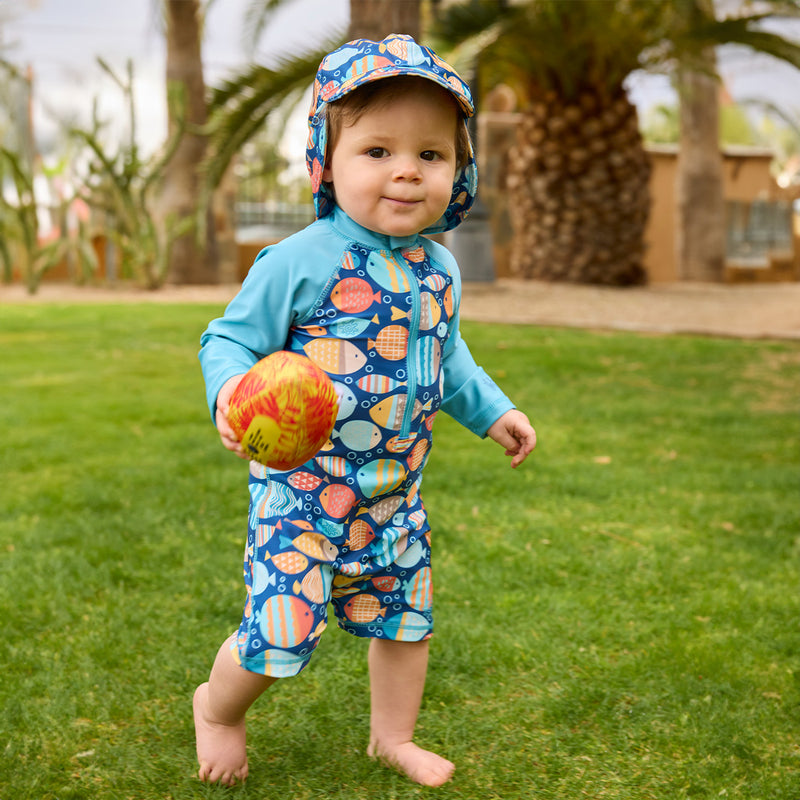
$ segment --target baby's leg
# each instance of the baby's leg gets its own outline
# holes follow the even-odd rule
[[[412,780],[423,785],[439,786],[451,778],[455,768],[451,762],[429,751],[423,750],[413,743],[413,734],[424,689],[428,656],[428,642],[399,642],[374,638],[370,643],[369,662],[371,697],[371,733],[368,755],[379,757],[405,774]]]
[[[201,781],[218,782],[229,786],[246,779],[248,770],[246,751],[245,713],[255,700],[276,678],[249,672],[237,664],[230,649],[230,639],[220,647],[208,681],[200,685],[194,695],[194,713],[197,755],[200,766],[198,774]]]

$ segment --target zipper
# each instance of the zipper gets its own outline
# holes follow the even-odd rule
[[[417,385],[417,373],[416,368],[418,339],[421,310],[421,299],[419,287],[415,272],[409,267],[402,253],[396,259],[401,268],[408,278],[412,302],[407,352],[407,399],[399,435],[403,438],[410,436],[411,426],[416,399]]]

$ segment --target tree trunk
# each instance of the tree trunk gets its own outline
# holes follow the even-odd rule
[[[677,212],[676,250],[678,259],[678,274],[683,280],[720,282],[724,277],[725,255],[725,213],[723,191],[723,168],[719,142],[719,84],[714,75],[715,61],[713,50],[705,52],[706,70],[701,72],[687,69],[681,71],[678,79],[680,103],[680,148],[677,166],[676,184]]]
[[[350,0],[350,23],[348,31],[348,40],[363,38],[379,41],[391,33],[409,34],[417,41],[420,37],[420,0]]]
[[[167,20],[167,84],[181,87],[183,94],[182,105],[187,127],[174,154],[165,169],[158,211],[161,222],[168,230],[180,222],[196,219],[200,189],[198,167],[205,155],[206,139],[190,129],[206,123],[207,113],[201,47],[201,14],[199,0],[167,0],[165,5]],[[181,284],[218,283],[213,221],[209,215],[206,240],[203,247],[198,243],[195,228],[175,239],[170,256],[168,278],[171,282]],[[168,110],[170,135],[174,135],[179,123],[179,109],[170,101]]]
[[[622,90],[611,98],[599,92],[586,92],[570,104],[554,91],[541,94],[522,115],[515,143],[508,155],[508,185],[510,217],[514,231],[510,270],[521,277],[589,284],[628,285],[645,283],[646,273],[643,264],[645,227],[649,210],[649,181],[650,167],[638,127],[636,110]]]

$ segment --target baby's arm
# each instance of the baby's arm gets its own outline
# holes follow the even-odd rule
[[[536,433],[525,414],[516,409],[512,409],[505,413],[495,421],[487,431],[487,435],[505,448],[505,454],[513,457],[511,463],[512,468],[518,467],[534,449],[536,445]]]
[[[217,395],[215,421],[223,446],[227,449],[235,453],[241,458],[246,460],[248,458],[227,419],[231,397],[243,376],[241,374],[232,377],[225,382]]]

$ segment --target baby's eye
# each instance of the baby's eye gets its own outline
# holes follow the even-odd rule
[[[375,147],[367,150],[367,154],[370,158],[379,159],[384,157],[387,155],[387,151],[381,147]]]
[[[438,153],[432,150],[427,150],[421,152],[420,156],[423,160],[428,161],[432,161],[436,160],[441,157]]]

